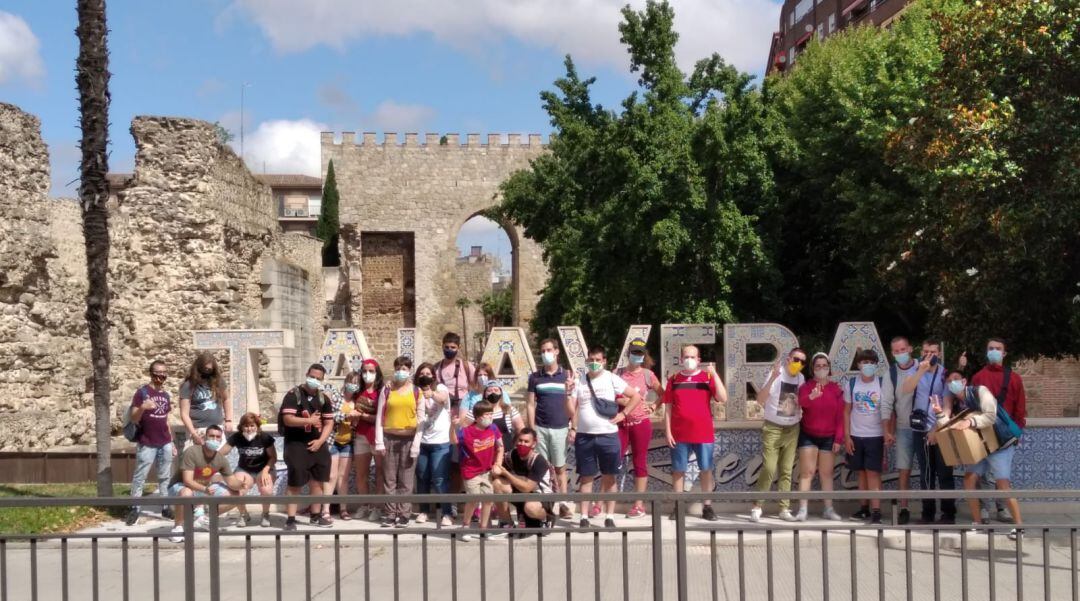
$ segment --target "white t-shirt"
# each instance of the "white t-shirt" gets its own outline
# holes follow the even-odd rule
[[[800,423],[802,415],[801,407],[798,402],[798,388],[806,381],[801,372],[795,376],[790,376],[785,368],[772,384],[769,395],[764,408],[764,417],[766,421],[781,426],[792,426]]]
[[[613,434],[618,433],[618,426],[610,423],[609,419],[598,414],[594,408],[586,374],[578,380],[575,390],[578,402],[578,418],[577,429],[578,433],[591,434]],[[590,381],[597,398],[612,401],[626,390],[627,384],[622,378],[606,370]]]
[[[427,417],[421,436],[421,444],[449,444],[451,423],[448,405],[439,404],[433,399],[423,399],[426,403]],[[440,383],[435,386],[435,391],[439,393],[448,393],[448,387]]]
[[[850,434],[854,437],[881,437],[884,433],[882,421],[882,405],[884,401],[885,391],[881,380],[876,376],[869,382],[864,382],[861,377],[855,376],[852,396],[852,386],[849,382],[843,385],[845,403],[851,404]]]

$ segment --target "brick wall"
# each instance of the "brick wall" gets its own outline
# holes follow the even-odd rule
[[[361,270],[364,275],[359,311],[370,348],[383,366],[390,365],[397,354],[397,328],[414,327],[416,322],[416,306],[414,273],[415,257],[414,236],[410,233],[364,233],[361,237]]]
[[[1017,364],[1014,369],[1023,376],[1028,399],[1028,417],[1046,418],[1077,417],[1080,406],[1080,362],[1076,359],[1054,360],[1043,359],[1036,361],[1024,361]]]

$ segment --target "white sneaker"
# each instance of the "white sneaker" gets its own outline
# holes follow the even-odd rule
[[[1009,510],[1007,508],[1003,508],[997,512],[997,517],[998,521],[1006,523],[1014,523],[1015,521]]]
[[[468,533],[464,533],[459,536],[458,539],[464,542],[468,542],[473,540],[473,535]],[[459,526],[459,530],[467,530],[470,526],[464,525],[460,527]]]
[[[792,522],[797,521],[795,516],[789,510],[785,509],[780,512],[778,517],[783,521]]]
[[[440,520],[439,527],[445,528],[452,527],[453,523],[452,518],[448,515],[443,515]]]
[[[427,522],[429,518],[427,513],[422,512],[417,515],[415,519],[415,523],[419,524],[423,524]]]
[[[988,509],[982,508],[980,511],[980,520],[982,524],[988,524],[990,521],[990,514]]]
[[[1012,528],[1007,535],[1008,539],[1013,541],[1017,541],[1019,539],[1023,538],[1023,529]]]
[[[802,507],[795,515],[794,518],[795,521],[804,522],[807,520],[808,515],[808,511],[806,507]]]
[[[209,531],[209,518],[205,515],[201,515],[194,520],[193,524],[193,528],[196,530]]]
[[[171,529],[170,534],[169,541],[173,543],[180,543],[184,542],[184,529],[182,525],[176,525]]]
[[[822,515],[823,518],[830,521],[842,521],[842,517],[835,511],[833,507],[826,507]]]
[[[373,522],[378,522],[380,519],[380,510],[376,508],[372,508],[368,516],[368,519]]]
[[[761,521],[763,510],[759,507],[753,507],[750,512],[750,521],[755,523]]]

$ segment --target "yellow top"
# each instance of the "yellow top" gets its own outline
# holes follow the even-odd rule
[[[393,430],[415,429],[417,425],[416,402],[412,387],[402,387],[396,390],[391,389],[386,400],[386,405],[383,411],[384,415],[383,428]]]
[[[353,437],[353,426],[352,422],[348,420],[344,420],[338,424],[334,436],[335,442],[340,445],[344,445],[350,443]],[[339,411],[346,415],[354,410],[354,403],[344,400]]]

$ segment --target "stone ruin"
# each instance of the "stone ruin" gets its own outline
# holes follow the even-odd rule
[[[326,324],[320,241],[300,233],[281,234],[269,187],[259,182],[230,149],[219,142],[213,124],[197,120],[166,117],[135,117],[130,127],[137,147],[134,175],[110,198],[111,383],[115,428],[135,389],[145,381],[149,361],[162,358],[171,368],[170,390],[175,391],[194,357],[192,330],[251,328],[292,329],[295,348],[263,351],[260,362],[259,399],[265,415],[278,396],[318,354]],[[87,444],[93,441],[94,412],[90,385],[89,346],[84,319],[86,276],[79,205],[73,200],[49,198],[49,162],[38,119],[9,104],[0,105],[0,302],[0,451]],[[227,354],[219,353],[223,369],[228,369]]]

